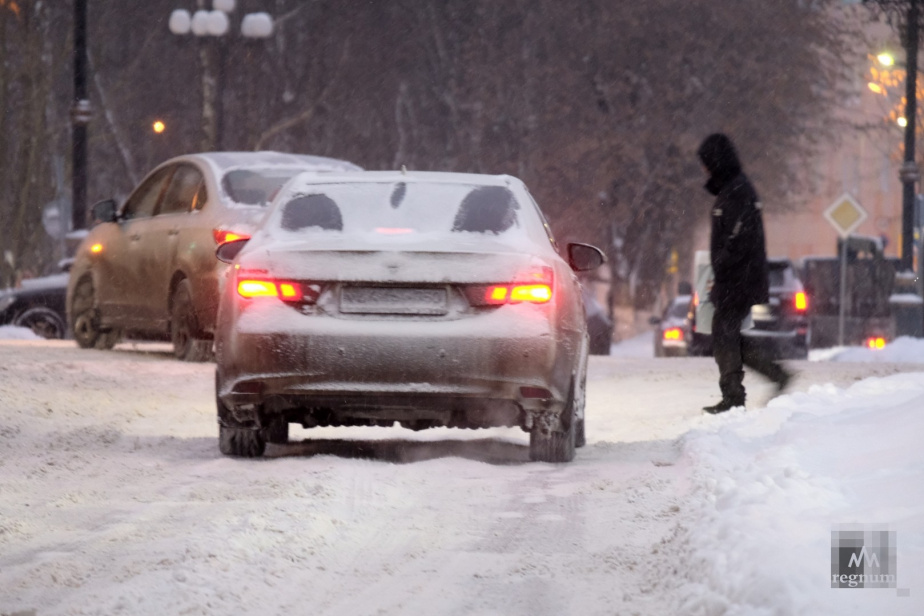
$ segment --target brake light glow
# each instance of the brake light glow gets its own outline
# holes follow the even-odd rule
[[[663,331],[663,340],[679,341],[683,341],[683,333],[682,329],[678,328],[670,328]]]
[[[808,301],[807,297],[805,293],[800,291],[795,294],[794,299],[794,306],[797,311],[803,311],[807,310],[808,306]]]
[[[886,340],[882,337],[872,336],[866,340],[865,344],[867,348],[874,350],[882,350],[886,345]]]
[[[215,242],[219,245],[237,240],[248,239],[251,237],[247,234],[239,233],[229,230],[216,228],[217,229],[213,229],[213,235]]]
[[[485,297],[485,302],[489,304],[496,305],[506,303],[509,290],[507,286],[497,285],[499,286],[494,286],[488,287]]]
[[[253,269],[242,274],[237,281],[237,291],[240,296],[247,299],[274,297],[288,303],[311,304],[316,303],[322,292],[322,284],[316,283],[278,280],[261,276]],[[250,277],[256,275],[261,277]]]
[[[237,289],[239,294],[243,297],[247,298],[266,297],[279,297],[280,293],[275,282],[266,280],[258,280],[244,279],[238,281]]]
[[[521,285],[513,286],[510,293],[510,302],[520,302],[545,303],[551,300],[552,294],[551,286],[544,284],[536,284],[534,285]]]
[[[469,301],[476,306],[498,306],[506,304],[525,303],[542,304],[550,302],[553,296],[552,285],[552,272],[551,268],[545,267],[517,276],[517,282],[508,284],[476,285],[470,286],[465,289]]]

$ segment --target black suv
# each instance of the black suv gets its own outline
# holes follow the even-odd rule
[[[809,298],[791,260],[783,258],[768,259],[770,287],[769,291],[770,299],[767,304],[755,305],[751,312],[753,327],[742,332],[766,348],[775,359],[807,359],[811,335],[808,316]],[[688,355],[712,355],[712,334],[696,333],[695,306],[699,299],[695,296],[691,320],[692,338],[688,347]]]

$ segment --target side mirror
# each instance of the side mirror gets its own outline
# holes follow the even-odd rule
[[[249,240],[249,238],[242,238],[222,243],[216,250],[216,256],[220,261],[231,264],[236,257],[244,247]]]
[[[106,200],[100,201],[92,206],[93,222],[95,224],[113,222],[117,222],[117,205],[114,199],[108,199]]]
[[[601,250],[591,245],[579,243],[568,243],[567,250],[568,262],[572,269],[577,272],[590,271],[595,269],[606,262],[606,258]]]

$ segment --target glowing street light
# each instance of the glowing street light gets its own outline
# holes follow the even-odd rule
[[[895,60],[894,56],[890,53],[886,52],[882,52],[876,56],[879,63],[883,66],[890,67],[895,65]]]
[[[900,127],[904,128],[907,127],[908,123],[906,118],[904,117],[900,117],[897,119],[897,123]]]
[[[158,120],[152,123],[152,129],[155,133],[160,134],[164,132],[166,127],[163,121]]]

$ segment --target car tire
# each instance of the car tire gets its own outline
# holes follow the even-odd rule
[[[534,424],[530,432],[529,455],[531,461],[558,463],[571,462],[575,455],[579,419],[575,417],[575,393],[574,378],[572,381],[567,403],[562,415],[568,419],[567,424],[564,430],[545,433],[538,424]]]
[[[121,332],[117,330],[100,330],[100,316],[95,296],[95,289],[91,278],[87,277],[79,282],[75,288],[71,308],[72,315],[71,330],[77,343],[80,348],[106,350],[111,349],[121,338]]]
[[[579,448],[586,446],[585,420],[582,418],[576,420],[575,433],[575,447]]]
[[[263,456],[266,444],[262,431],[249,428],[236,428],[223,425],[219,425],[219,449],[221,453],[228,456],[254,458]]]
[[[262,430],[265,441],[269,443],[278,444],[284,444],[288,443],[289,429],[289,423],[284,415],[278,414],[271,416],[267,421],[266,425]]]
[[[45,339],[61,339],[65,337],[66,333],[66,326],[64,321],[55,311],[43,306],[36,306],[23,311],[13,322],[14,325],[27,328],[33,331],[37,335]]]
[[[192,301],[191,285],[188,280],[182,280],[175,290],[171,304],[171,319],[170,328],[175,357],[183,361],[194,362],[203,362],[209,360],[212,355],[212,341],[198,338],[199,328]]]

